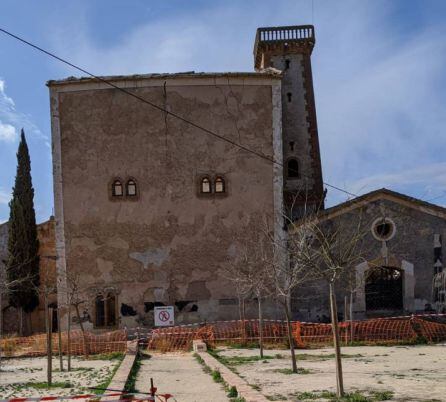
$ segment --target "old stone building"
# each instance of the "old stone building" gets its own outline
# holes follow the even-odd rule
[[[277,240],[285,237],[284,212],[297,220],[310,211],[324,210],[324,195],[310,57],[316,41],[313,26],[258,28],[254,46],[254,72],[153,74],[91,78],[71,78],[49,82],[51,109],[58,285],[58,303],[65,306],[70,285],[75,282],[85,302],[81,318],[87,328],[145,325],[153,325],[153,310],[156,305],[175,305],[177,323],[237,318],[236,290],[225,269],[236,261],[248,240],[258,233],[260,222],[266,220]],[[385,218],[393,238],[377,239],[373,227],[367,239],[372,249],[367,259],[383,267],[391,267],[398,283],[392,289],[399,292],[392,306],[393,312],[421,310],[432,304],[433,244],[439,242],[444,230],[444,209],[384,190],[323,211],[324,219],[346,220],[360,208],[365,209],[372,219],[382,219],[382,209],[392,206]],[[326,313],[322,289],[317,298],[293,304],[295,317],[316,319]],[[374,285],[355,294],[355,310],[363,316],[372,310],[366,294]],[[274,318],[282,317],[271,299],[264,315]],[[357,268],[359,276],[369,269],[364,265]],[[385,273],[377,274],[377,281],[385,280]],[[248,307],[248,316],[256,313]]]
[[[57,307],[56,270],[55,230],[55,222],[52,216],[49,220],[37,225],[37,231],[39,243],[39,255],[40,259],[39,266],[40,283],[39,298],[39,305],[30,315],[29,332],[45,332],[45,298],[49,307]],[[18,333],[19,329],[19,315],[17,310],[8,303],[8,295],[3,293],[2,303],[3,333]],[[5,262],[8,257],[8,252],[7,248],[8,240],[8,223],[0,224],[0,279],[6,274]],[[57,328],[57,315],[53,315],[54,328]]]
[[[443,311],[445,306],[445,287],[442,281],[443,265],[442,259],[444,248],[442,240],[446,238],[446,209],[387,189],[380,189],[327,209],[319,213],[317,218],[320,223],[328,222],[341,234],[352,238],[359,233],[357,249],[361,262],[352,267],[354,283],[343,280],[338,283],[338,309],[340,316],[344,316],[344,298],[348,296],[348,303],[352,292],[352,308],[355,318],[367,318],[379,316],[395,316],[405,314]],[[304,291],[299,289],[294,300],[294,311],[297,318],[309,320],[328,320],[328,296],[327,285],[318,281]]]

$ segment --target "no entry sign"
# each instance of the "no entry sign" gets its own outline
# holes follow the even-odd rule
[[[172,306],[161,306],[159,307],[155,307],[154,310],[154,320],[155,326],[170,326],[174,325],[174,307]]]

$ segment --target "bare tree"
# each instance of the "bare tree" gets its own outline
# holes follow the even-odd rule
[[[344,395],[340,341],[335,286],[346,273],[355,271],[355,267],[364,260],[363,239],[366,233],[362,220],[361,214],[359,214],[357,222],[353,222],[351,216],[348,221],[338,220],[322,220],[316,216],[305,218],[293,225],[291,238],[296,239],[302,245],[296,254],[296,258],[301,261],[302,266],[312,271],[317,277],[325,280],[329,287],[329,301],[336,361],[337,392],[338,398]]]
[[[241,242],[241,249],[238,253],[237,257],[233,262],[229,264],[226,273],[226,277],[234,283],[239,302],[241,320],[244,324],[244,309],[243,307],[245,298],[252,294],[256,296],[258,307],[259,341],[260,358],[264,355],[263,329],[263,300],[271,294],[271,287],[269,283],[269,268],[273,260],[273,251],[268,236],[265,236],[261,226],[259,226],[252,237]]]
[[[313,279],[314,275],[311,269],[308,269],[307,260],[301,257],[301,254],[307,250],[305,245],[306,241],[306,235],[302,237],[300,231],[293,235],[286,240],[269,235],[274,248],[274,258],[273,263],[269,265],[269,280],[276,298],[279,303],[282,307],[285,315],[287,326],[287,332],[292,364],[292,371],[297,373],[297,365],[295,351],[294,339],[292,335],[291,314],[291,301],[294,291],[305,283]]]
[[[68,322],[67,334],[68,362],[68,370],[71,371],[71,322],[72,318],[71,315],[72,309],[73,307],[81,330],[83,340],[84,352],[85,356],[89,356],[89,350],[82,318],[80,314],[80,307],[86,303],[80,284],[80,277],[79,273],[73,272],[68,272],[66,278],[66,288],[64,292],[66,295]]]
[[[3,298],[8,297],[14,290],[18,286],[23,282],[30,282],[28,277],[12,280],[8,279],[9,278],[8,271],[10,269],[14,269],[17,267],[9,266],[7,265],[7,261],[3,260],[2,262],[3,268],[0,269],[0,341],[2,340],[3,336]],[[0,370],[1,372],[2,354],[2,350],[0,346]]]

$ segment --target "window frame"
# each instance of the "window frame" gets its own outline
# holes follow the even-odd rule
[[[114,199],[120,199],[124,198],[125,191],[124,190],[124,183],[122,179],[118,177],[116,177],[111,181],[110,192],[110,196]],[[121,194],[116,194],[115,188],[117,184],[118,182],[121,188]]]
[[[216,175],[213,183],[214,191],[214,193],[219,195],[227,193],[226,192],[226,181],[223,175]],[[222,191],[217,191],[217,182],[221,182],[222,184]]]
[[[125,196],[131,198],[135,198],[139,196],[139,187],[138,182],[132,177],[128,177],[125,183]],[[128,192],[130,182],[133,182],[135,189],[135,193],[133,194],[129,194],[129,190]]]
[[[200,176],[199,182],[199,186],[198,190],[200,195],[204,196],[208,196],[213,194],[213,190],[212,181],[211,177],[207,175],[203,175],[205,176]],[[209,191],[203,191],[203,186],[205,182],[206,180],[209,186]]]

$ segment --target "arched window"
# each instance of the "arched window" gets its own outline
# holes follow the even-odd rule
[[[211,182],[209,178],[208,177],[204,177],[201,179],[200,186],[200,192],[208,194],[211,193]]]
[[[123,187],[121,181],[117,179],[118,180],[114,180],[112,184],[112,195],[115,196],[122,196],[123,194]]]
[[[299,165],[297,160],[295,159],[289,159],[287,163],[287,176],[290,178],[298,178],[299,176]]]
[[[104,296],[103,294],[96,296],[95,301],[95,327],[108,327],[116,325],[116,298],[113,293],[109,293]]]
[[[137,194],[137,186],[135,180],[131,179],[129,179],[126,184],[126,195],[129,196],[136,196]]]
[[[223,177],[219,176],[217,176],[215,180],[215,193],[224,193],[225,191],[225,182]]]

